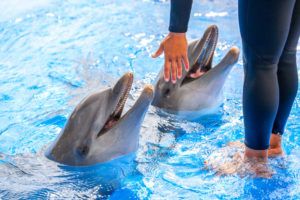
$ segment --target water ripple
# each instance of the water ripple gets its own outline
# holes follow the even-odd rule
[[[244,137],[242,109],[243,66],[241,57],[230,74],[224,88],[224,102],[215,115],[203,117],[192,121],[181,119],[163,112],[156,108],[150,107],[140,134],[140,147],[135,154],[110,163],[86,168],[72,168],[59,165],[45,158],[44,153],[46,148],[58,135],[75,105],[90,92],[98,91],[113,85],[119,76],[128,71],[134,72],[135,80],[125,110],[131,107],[146,83],[153,83],[163,63],[163,57],[154,60],[150,56],[156,49],[167,32],[169,14],[169,1],[161,0],[137,0],[124,1],[98,0],[86,1],[82,0],[70,1],[46,0],[22,3],[18,0],[0,2],[1,11],[0,20],[0,153],[0,199],[101,199],[126,197],[136,199],[300,199],[300,154],[300,127],[299,123],[300,97],[299,92],[293,107],[284,138],[284,149],[288,158],[282,160],[274,159],[269,162],[276,173],[271,179],[253,179],[249,177],[242,178],[236,175],[226,176],[217,176],[215,172],[206,168],[204,163],[213,155],[219,155],[222,162],[224,154],[218,152],[219,148],[224,147],[231,141],[242,141]],[[188,39],[197,39],[202,35],[205,28],[212,23],[217,23],[220,30],[220,38],[215,52],[214,64],[219,62],[232,45],[241,46],[237,18],[237,4],[235,0],[223,1],[210,1],[202,0],[194,2],[188,35]],[[297,62],[300,63],[299,52]]]

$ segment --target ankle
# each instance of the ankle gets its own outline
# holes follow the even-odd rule
[[[268,150],[256,150],[246,147],[245,146],[245,150],[244,157],[245,161],[252,161],[267,162],[268,154]]]
[[[270,143],[270,149],[275,148],[281,148],[282,138],[282,136],[277,134],[271,134]]]

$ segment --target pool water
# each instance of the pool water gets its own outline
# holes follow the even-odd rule
[[[169,1],[159,0],[77,0],[71,1],[43,0],[38,3],[14,0],[0,2],[0,132],[0,199],[161,199],[300,199],[300,92],[297,97],[292,110],[284,137],[285,158],[270,159],[270,165],[276,173],[269,179],[236,176],[218,176],[213,171],[205,169],[204,162],[211,154],[231,141],[243,141],[244,134],[241,101],[243,72],[241,56],[228,78],[224,88],[224,102],[217,114],[192,121],[179,119],[169,114],[160,115],[158,108],[150,107],[140,133],[140,146],[136,154],[126,156],[111,162],[89,167],[77,168],[60,165],[45,158],[44,151],[60,132],[74,107],[82,98],[91,92],[111,86],[123,74],[128,71],[134,72],[136,79],[125,109],[130,107],[137,98],[144,84],[153,82],[163,63],[163,58],[153,59],[150,56],[167,32],[169,13]],[[213,63],[218,63],[233,44],[241,47],[237,17],[237,4],[236,0],[218,1],[201,0],[194,2],[188,35],[189,40],[200,38],[206,27],[213,23],[219,25],[220,35]],[[298,63],[300,63],[300,53],[298,53]]]

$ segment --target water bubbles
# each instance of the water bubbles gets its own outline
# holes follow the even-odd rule
[[[241,155],[242,150],[218,149],[225,146],[230,141],[243,140],[244,136],[242,109],[242,93],[243,71],[242,55],[231,72],[225,86],[223,104],[218,111],[220,115],[192,120],[181,119],[150,106],[140,133],[139,149],[135,156],[135,166],[131,168],[126,165],[122,166],[122,170],[114,166],[111,171],[107,168],[98,167],[69,171],[44,157],[44,148],[59,134],[74,106],[87,94],[113,86],[118,77],[129,71],[134,71],[135,79],[125,110],[130,109],[140,94],[145,84],[154,84],[155,79],[163,64],[163,59],[151,59],[150,54],[155,51],[166,34],[169,21],[169,1],[165,0],[124,1],[116,0],[86,1],[82,0],[70,1],[52,1],[44,0],[24,3],[19,0],[5,1],[0,2],[6,10],[0,13],[0,69],[0,151],[9,154],[18,154],[13,157],[15,167],[8,165],[6,159],[0,153],[0,197],[25,198],[31,199],[38,198],[62,199],[66,198],[83,199],[96,199],[107,198],[114,192],[125,198],[129,195],[142,199],[200,199],[227,199],[234,198],[246,199],[266,197],[275,198],[300,198],[300,192],[299,117],[300,102],[298,93],[287,127],[284,140],[287,157],[285,161],[270,161],[277,173],[271,180],[256,180],[234,176],[217,176],[215,172],[205,169],[204,161],[209,159],[220,162],[228,162],[233,160],[235,154]],[[241,46],[237,20],[237,0],[227,1],[194,1],[189,29],[188,38],[199,39],[208,25],[214,23],[219,26],[220,34],[214,60],[217,63],[233,45]],[[110,178],[114,174],[122,184],[113,181],[106,185],[100,184],[101,180]],[[31,174],[25,176],[22,170]],[[29,157],[24,152],[31,152]],[[15,6],[14,2],[22,2]],[[299,44],[296,49],[300,51]]]
[[[15,21],[15,23],[19,23],[23,21],[23,19],[21,18],[16,18]]]
[[[134,39],[137,40],[138,40],[146,35],[146,33],[142,32],[143,33],[138,33],[133,36]]]
[[[223,17],[228,16],[228,12],[215,12],[212,11],[208,12],[204,14],[204,13],[196,12],[192,15],[195,17],[201,17],[206,16],[204,17],[208,18]]]
[[[132,53],[127,56],[131,59],[135,59],[136,57],[136,55]]]
[[[200,17],[204,14],[200,13],[195,12],[194,15],[194,17]]]
[[[119,58],[118,56],[113,56],[112,62],[114,63],[118,63],[116,62],[120,59]]]
[[[49,12],[45,14],[47,15],[45,16],[50,17],[55,17],[55,14],[50,12]]]
[[[206,13],[205,16],[209,18],[218,17],[223,17],[228,15],[228,13],[226,12],[211,12],[213,11]]]
[[[198,133],[202,131],[203,129],[204,131],[204,126],[198,123],[195,123],[192,122],[188,123],[183,123],[181,124],[181,128],[182,128],[184,132],[189,133]]]

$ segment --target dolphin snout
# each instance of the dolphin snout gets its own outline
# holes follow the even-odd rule
[[[211,25],[206,29],[210,31],[211,30],[218,31],[218,27],[215,25]]]
[[[133,73],[132,72],[128,72],[126,73],[125,73],[123,77],[129,79],[133,78]]]
[[[231,48],[227,54],[228,56],[229,54],[231,59],[230,63],[231,62],[230,64],[234,64],[238,60],[240,52],[239,48],[235,46],[231,47]]]
[[[236,60],[239,56],[240,51],[238,47],[237,46],[233,46],[230,50],[229,52],[236,57],[235,58]]]
[[[133,73],[129,72],[128,72],[124,74],[118,81],[115,85],[115,87],[119,87],[120,88],[125,85],[126,87],[127,85],[127,84],[133,81]]]
[[[143,96],[143,97],[148,99],[152,101],[152,100],[154,97],[154,87],[152,85],[149,84],[145,85],[145,86],[142,92],[141,96]]]

